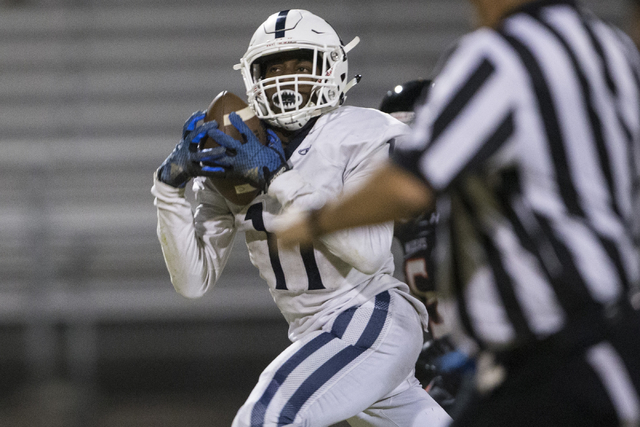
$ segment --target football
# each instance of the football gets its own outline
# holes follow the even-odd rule
[[[231,112],[236,112],[243,120],[256,136],[263,145],[267,143],[266,131],[263,124],[246,102],[234,94],[228,91],[223,91],[215,97],[207,109],[204,121],[206,122],[214,120],[218,123],[219,129],[226,134],[244,143],[246,142],[244,138],[230,122],[228,117]],[[258,194],[260,191],[247,182],[241,179],[210,178],[216,189],[228,200],[237,205],[248,205]],[[201,148],[211,148],[219,145],[211,138],[207,137],[201,144]]]

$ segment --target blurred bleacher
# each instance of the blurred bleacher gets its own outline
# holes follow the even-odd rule
[[[227,425],[264,366],[287,345],[286,326],[239,239],[218,287],[200,300],[188,301],[173,292],[155,235],[155,211],[150,190],[152,173],[175,146],[183,123],[192,111],[204,108],[221,89],[241,94],[245,91],[239,73],[231,69],[244,52],[252,33],[270,14],[286,8],[305,8],[323,17],[335,27],[345,43],[357,35],[363,41],[350,55],[350,75],[363,74],[362,82],[350,92],[347,104],[376,108],[387,89],[411,79],[430,76],[440,54],[471,28],[470,9],[465,0],[408,0],[294,1],[229,2],[194,0],[6,0],[0,3],[0,296],[0,374],[5,380],[0,389],[0,425],[46,427]],[[624,27],[627,0],[586,1],[599,14]],[[101,399],[76,399],[84,409],[81,415],[53,417],[72,397],[64,392],[70,384]],[[152,403],[139,395],[144,392],[180,393],[180,397]],[[118,399],[135,394],[148,411],[143,415],[131,408],[134,398]],[[202,409],[211,401],[201,396],[209,396],[228,412]],[[171,410],[170,402],[182,402],[191,411]],[[123,402],[115,413],[106,402]],[[202,398],[193,401],[189,392],[197,390]]]

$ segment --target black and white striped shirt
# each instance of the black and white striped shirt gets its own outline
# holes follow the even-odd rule
[[[427,102],[418,112],[413,135],[398,154],[397,162],[424,178],[437,193],[442,222],[439,244],[438,280],[443,289],[457,296],[462,325],[483,346],[494,347],[517,344],[556,333],[570,321],[589,317],[595,311],[629,294],[640,279],[640,263],[632,232],[637,229],[640,126],[640,58],[633,44],[619,31],[568,0],[547,0],[530,3],[506,18],[498,30],[480,29],[463,38],[448,58],[433,85]]]

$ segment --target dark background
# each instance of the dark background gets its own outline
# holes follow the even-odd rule
[[[0,427],[131,427],[228,426],[264,368],[288,344],[286,324],[249,259],[240,234],[230,261],[217,287],[199,300],[190,301],[173,292],[155,234],[155,211],[151,194],[152,173],[177,143],[183,122],[195,110],[205,108],[221,89],[242,95],[245,90],[239,73],[231,68],[244,53],[253,32],[271,13],[290,8],[305,8],[329,20],[347,44],[356,34],[363,40],[350,55],[350,75],[363,74],[362,82],[349,93],[347,104],[376,108],[385,93],[395,85],[418,77],[429,78],[440,54],[473,26],[466,0],[261,1],[111,0],[6,0],[0,3],[0,310]],[[587,1],[598,14],[626,28],[631,18],[626,0]]]

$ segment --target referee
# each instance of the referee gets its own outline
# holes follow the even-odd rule
[[[283,245],[305,244],[323,234],[344,228],[401,218],[430,207],[437,197],[439,214],[437,281],[442,297],[455,301],[457,323],[479,350],[475,400],[453,419],[458,426],[640,426],[640,317],[637,310],[640,264],[637,240],[640,156],[640,56],[630,39],[571,0],[472,0],[483,27],[463,38],[447,58],[414,125],[413,135],[398,147],[396,161],[385,166],[357,193],[301,217],[277,234]]]

